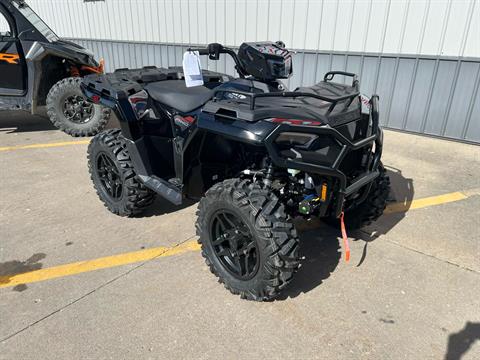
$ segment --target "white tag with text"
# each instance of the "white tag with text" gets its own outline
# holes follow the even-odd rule
[[[200,62],[200,59],[198,51],[188,51],[184,53],[183,60],[183,68],[185,79],[185,83],[187,87],[200,86],[204,84]]]

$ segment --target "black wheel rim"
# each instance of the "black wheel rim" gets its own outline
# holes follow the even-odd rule
[[[100,153],[97,158],[97,172],[103,191],[110,197],[114,200],[117,200],[121,198],[123,190],[122,181],[119,170],[113,160],[105,153]]]
[[[70,121],[78,124],[82,124],[86,123],[91,120],[94,111],[93,104],[89,103],[83,96],[77,95],[73,95],[65,98],[63,105],[63,113],[66,118]]]
[[[257,243],[246,224],[237,216],[230,211],[220,210],[215,213],[210,223],[210,230],[213,249],[216,256],[227,270],[235,277],[242,280],[248,280],[255,276],[258,270],[260,262],[259,253]]]

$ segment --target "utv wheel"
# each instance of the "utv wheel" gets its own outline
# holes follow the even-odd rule
[[[283,206],[274,194],[247,180],[231,179],[213,186],[200,201],[197,212],[198,217],[196,227],[202,249],[202,254],[211,271],[228,290],[246,299],[260,301],[272,299],[290,282],[299,265],[299,247],[297,234],[294,226],[288,219]]]
[[[66,133],[76,137],[81,136],[91,136],[96,134],[102,130],[108,122],[110,114],[110,109],[88,102],[82,93],[80,88],[81,78],[77,77],[70,77],[62,80],[56,83],[50,90],[47,96],[47,113],[52,123],[58,128]]]
[[[98,195],[106,207],[113,213],[122,216],[132,216],[140,213],[154,201],[155,193],[146,187],[137,177],[130,158],[125,141],[121,135],[119,129],[113,129],[101,133],[95,136],[90,143],[88,150],[88,166],[95,189]]]
[[[350,208],[346,211],[344,220],[347,229],[356,230],[369,225],[380,217],[383,213],[386,207],[390,191],[390,180],[383,165],[380,163],[379,168],[380,175],[375,179],[365,200],[355,207]],[[337,227],[339,226],[339,220],[335,218],[325,218],[326,222],[330,225]]]

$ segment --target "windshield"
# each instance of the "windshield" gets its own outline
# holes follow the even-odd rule
[[[54,42],[59,40],[59,38],[43,21],[29,6],[24,3],[20,3],[14,2],[15,7],[19,10],[22,14],[35,28],[38,31],[50,42]]]

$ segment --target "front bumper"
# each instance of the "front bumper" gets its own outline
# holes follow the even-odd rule
[[[279,167],[295,169],[313,174],[316,174],[334,178],[338,180],[339,188],[334,207],[334,212],[337,217],[341,214],[345,198],[355,193],[365,186],[371,184],[374,179],[379,176],[378,166],[379,166],[382,153],[383,143],[383,134],[382,130],[379,126],[378,115],[378,96],[374,95],[370,101],[371,105],[370,124],[371,128],[370,135],[357,141],[352,141],[340,133],[338,130],[327,125],[319,127],[311,126],[301,126],[286,124],[282,124],[275,128],[273,132],[269,134],[265,141],[265,145],[274,164]],[[312,163],[311,161],[305,161],[304,157],[291,158],[283,156],[277,147],[275,142],[279,135],[287,132],[304,133],[313,134],[326,139],[333,140],[338,148],[333,157],[327,164]],[[375,150],[372,154],[368,168],[361,174],[356,176],[354,180],[348,183],[346,174],[340,170],[342,162],[350,152],[371,146],[375,143]]]

